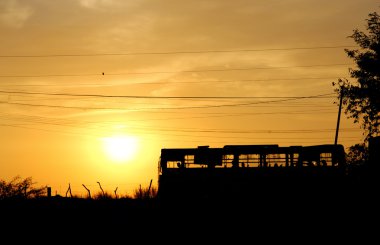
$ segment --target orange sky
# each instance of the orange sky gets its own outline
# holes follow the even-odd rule
[[[50,185],[54,193],[64,195],[70,182],[74,194],[85,193],[84,184],[95,193],[99,191],[97,180],[110,193],[118,186],[118,194],[130,193],[140,185],[148,186],[151,179],[157,184],[157,166],[161,148],[209,146],[220,147],[227,144],[278,144],[283,146],[334,143],[338,108],[331,83],[339,78],[349,78],[348,67],[355,67],[344,51],[345,47],[353,50],[355,43],[349,37],[355,27],[365,31],[365,20],[370,12],[379,11],[379,3],[375,0],[282,0],[234,0],[195,1],[145,0],[78,0],[56,1],[26,0],[1,0],[0,8],[0,178],[8,180],[17,175],[24,177],[32,176],[38,185]],[[342,113],[338,142],[346,147],[363,141],[362,130]],[[127,158],[118,159],[109,152],[118,150],[117,142],[131,150],[113,153],[118,154],[129,152]]]

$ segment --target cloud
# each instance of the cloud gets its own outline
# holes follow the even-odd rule
[[[101,6],[105,6],[114,4],[114,0],[80,0],[80,4],[85,7],[90,8],[96,8]]]
[[[1,23],[7,26],[17,28],[21,28],[27,20],[31,17],[33,13],[33,9],[30,7],[20,3],[18,0],[2,0],[0,3],[0,23]]]

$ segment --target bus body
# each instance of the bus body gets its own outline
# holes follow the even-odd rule
[[[176,148],[162,149],[158,169],[158,196],[163,199],[178,199],[211,198],[229,196],[239,197],[257,195],[267,193],[282,193],[291,191],[295,192],[305,188],[312,190],[324,190],[337,188],[343,183],[346,172],[345,152],[343,146],[331,144],[304,146],[281,146],[274,144],[270,145],[226,145],[220,148],[211,148],[207,146],[199,146],[195,148]]]

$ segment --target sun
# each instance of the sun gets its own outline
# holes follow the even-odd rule
[[[129,161],[133,159],[135,157],[138,146],[138,142],[136,138],[131,136],[118,135],[116,136],[102,138],[104,150],[108,158],[114,162],[120,163],[124,163]]]

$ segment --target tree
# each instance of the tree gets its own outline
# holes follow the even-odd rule
[[[370,137],[378,135],[379,131],[380,103],[380,23],[380,16],[376,11],[368,15],[366,28],[368,32],[367,33],[354,29],[353,34],[348,38],[353,38],[355,42],[359,45],[360,50],[353,50],[345,49],[346,55],[355,61],[357,68],[355,69],[349,68],[350,75],[354,80],[350,81],[346,79],[338,79],[337,83],[333,82],[333,86],[336,86],[335,90],[340,98],[342,95],[342,102],[345,109],[345,113],[348,118],[353,118],[355,123],[361,123],[361,126],[364,130],[365,140],[367,141]]]
[[[23,179],[19,176],[15,176],[12,180],[8,182],[0,179],[0,200],[7,199],[26,199],[40,197],[45,195],[46,191],[46,187],[44,186],[40,187],[36,187],[33,185],[37,184],[31,180],[33,179],[30,177]]]
[[[356,144],[351,146],[348,148],[348,152],[346,156],[347,164],[351,166],[362,166],[367,163],[369,155],[368,154],[368,148],[365,143],[359,143],[361,144]]]

